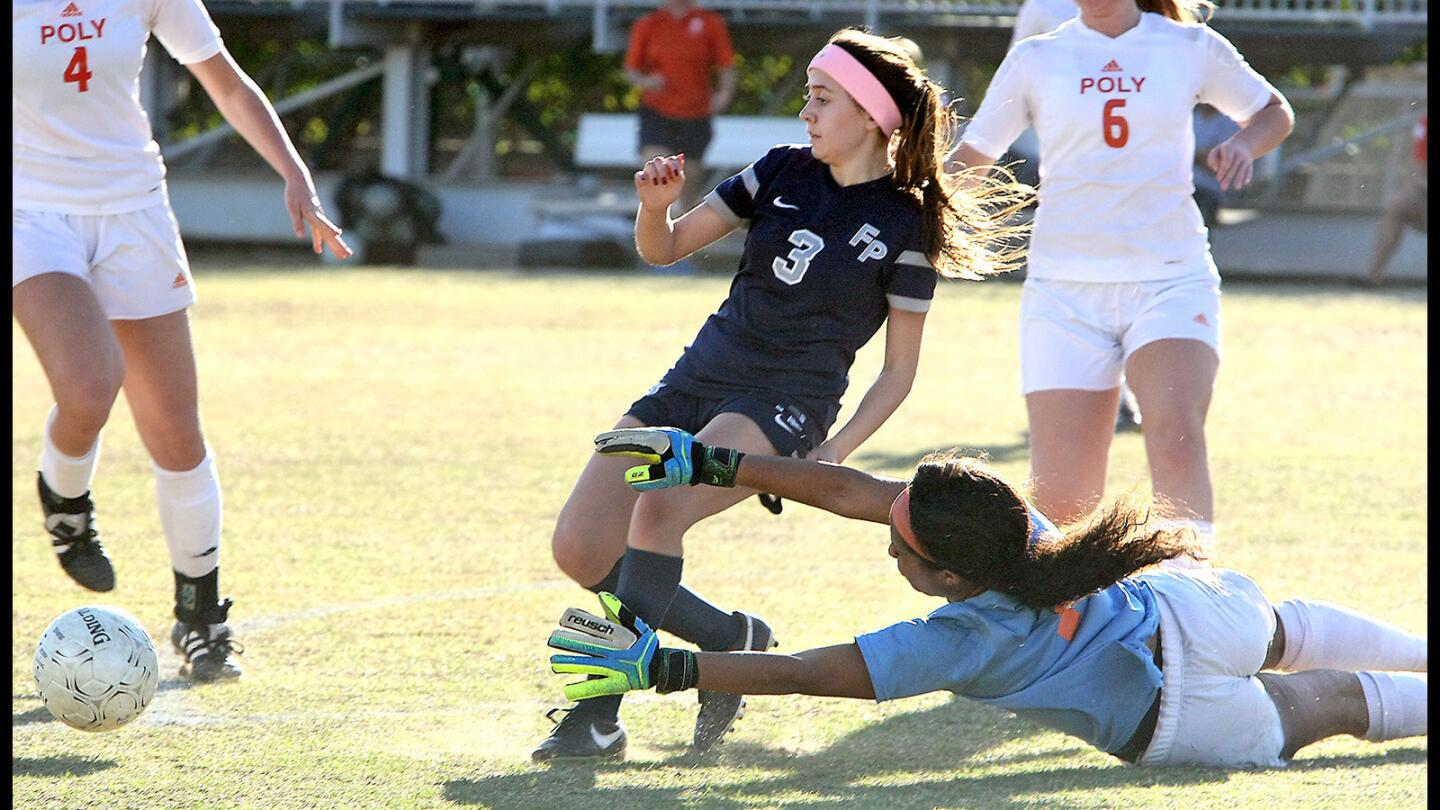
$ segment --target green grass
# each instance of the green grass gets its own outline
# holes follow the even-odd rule
[[[1139,770],[1006,714],[940,694],[882,705],[800,697],[757,697],[717,758],[688,759],[694,695],[640,695],[626,704],[631,756],[623,765],[542,769],[527,761],[562,682],[547,671],[544,636],[565,607],[592,599],[562,579],[549,558],[549,529],[598,432],[659,378],[726,291],[727,277],[284,270],[205,271],[194,318],[205,423],[225,487],[224,591],[233,596],[247,674],[237,683],[190,689],[175,678],[176,655],[162,650],[162,689],[145,715],[121,732],[90,736],[48,720],[28,671],[35,640],[54,615],[86,602],[114,602],[136,613],[159,641],[168,637],[171,579],[147,459],[121,401],[105,437],[96,489],[103,530],[119,572],[118,590],[97,599],[63,578],[41,533],[32,480],[49,393],[28,344],[13,325],[12,725],[14,806],[27,808],[838,807],[1423,807],[1427,798],[1428,740],[1375,745],[1341,737],[1308,749],[1290,769],[1270,771]],[[1236,286],[1225,293],[1226,354],[1209,428],[1223,563],[1253,574],[1274,600],[1300,594],[1335,599],[1419,632],[1427,631],[1427,292],[1376,293],[1294,286]],[[885,554],[885,532],[795,506],[777,520],[751,501],[697,527],[687,539],[686,581],[720,604],[764,614],[788,650],[834,642],[933,609],[935,602],[908,589]],[[1017,284],[943,284],[928,329],[918,384],[899,414],[850,460],[863,468],[903,475],[926,450],[952,446],[987,450],[1004,474],[1022,479],[1028,460],[1016,351]],[[1124,434],[1112,450],[1111,490],[1146,486],[1141,438]],[[860,354],[847,404],[852,406],[880,363],[879,341]]]

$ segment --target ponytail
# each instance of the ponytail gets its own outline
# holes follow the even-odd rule
[[[948,453],[929,455],[922,460],[911,483],[910,520],[914,534],[939,567],[951,570],[978,586],[1004,593],[1030,608],[1047,609],[1065,604],[1107,587],[1141,569],[1195,550],[1197,545],[1192,529],[1148,530],[1148,510],[1134,499],[1116,501],[1082,526],[1068,528],[1060,537],[1044,536],[1032,543],[1034,519],[1024,499],[1008,484],[988,470],[980,460]]]
[[[1024,261],[1023,238],[1030,225],[1014,223],[1012,218],[1033,201],[1033,188],[1019,183],[1007,172],[947,175],[943,165],[956,140],[958,115],[943,103],[944,90],[921,71],[903,41],[883,38],[855,29],[843,29],[829,40],[852,54],[882,83],[901,111],[901,123],[891,139],[895,186],[916,202],[921,215],[923,252],[939,274],[953,278],[978,278],[1017,269]]]

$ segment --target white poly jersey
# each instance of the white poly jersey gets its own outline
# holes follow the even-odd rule
[[[1012,30],[1011,47],[1025,38],[1050,31],[1057,27],[1062,23],[1076,16],[1078,8],[1074,0],[1025,0],[1017,14],[1016,21]]]
[[[1029,250],[1028,273],[1031,277],[1100,282],[1156,280],[1214,272],[1208,253],[1207,232],[1191,195],[1194,140],[1191,115],[1197,102],[1209,103],[1234,120],[1245,121],[1264,107],[1274,90],[1223,37],[1204,25],[1177,23],[1159,15],[1144,12],[1138,25],[1114,39],[1094,31],[1076,17],[1050,32],[1021,41],[1004,59],[962,140],[981,154],[997,159],[1027,126],[1034,126],[1040,141],[1039,203]]]
[[[13,0],[13,86],[13,208],[75,214],[107,214],[141,210],[163,199],[164,167],[139,95],[139,77],[151,32],[182,65],[203,61],[221,52],[219,33],[199,0]]]

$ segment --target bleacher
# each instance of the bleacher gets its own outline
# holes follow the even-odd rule
[[[434,188],[442,201],[441,232],[457,243],[484,237],[513,240],[545,230],[545,222],[569,213],[634,211],[624,180],[635,164],[634,117],[629,114],[582,114],[572,161],[581,174],[557,177],[548,184],[509,179],[458,159],[432,169],[427,83],[430,49],[440,40],[505,53],[529,45],[531,54],[588,40],[593,50],[620,51],[631,21],[655,7],[657,0],[206,0],[223,31],[274,31],[289,37],[327,36],[330,46],[365,49],[377,56],[345,75],[288,98],[273,98],[282,114],[369,80],[383,83],[381,171]],[[957,86],[973,67],[995,63],[1003,52],[1020,0],[705,0],[705,5],[724,15],[743,51],[800,55],[841,24],[867,23],[882,33],[904,32],[923,46],[931,73],[966,97],[980,94],[983,88]],[[1218,0],[1213,26],[1232,39],[1256,68],[1271,75],[1301,62],[1333,61],[1357,68],[1386,63],[1427,36],[1428,0]],[[720,117],[703,185],[755,158],[775,142],[804,139],[797,120]],[[217,176],[202,160],[172,162],[171,187],[194,200],[235,193],[269,196],[275,181],[267,176]],[[1310,204],[1343,199],[1373,210],[1376,182],[1364,182],[1366,169],[1328,158],[1326,164],[1304,169],[1313,176]],[[263,225],[257,220],[240,229],[235,218],[206,215],[200,205],[181,217],[187,236],[261,241],[286,239],[285,222]],[[213,131],[187,141],[170,142],[157,130],[167,160],[187,151],[213,154],[221,136]],[[493,122],[506,113],[497,103],[488,132],[478,125],[463,155],[493,154]],[[1322,139],[1348,136],[1350,112],[1340,110]],[[158,72],[148,66],[142,96],[152,91]],[[1286,144],[1287,150],[1302,151],[1315,142]],[[322,192],[338,178],[321,176]],[[184,71],[170,65],[172,77]]]

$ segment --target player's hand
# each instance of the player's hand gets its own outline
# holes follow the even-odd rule
[[[642,207],[663,211],[679,199],[685,183],[684,164],[684,154],[676,156],[654,158],[646,162],[643,168],[634,175],[636,188]]]
[[[637,491],[649,491],[684,485],[708,484],[713,486],[734,487],[739,463],[744,454],[729,448],[707,447],[686,431],[671,427],[641,427],[608,431],[595,436],[595,451],[603,455],[632,457],[644,460],[645,464],[632,467],[626,471],[626,482]]]
[[[328,247],[333,255],[342,260],[350,257],[354,253],[341,238],[342,231],[325,214],[313,185],[308,182],[293,181],[286,184],[285,203],[297,238],[305,238],[305,225],[309,226],[313,250],[317,254],[321,254],[324,247]]]
[[[1253,166],[1254,158],[1248,146],[1235,142],[1233,138],[1224,142],[1212,149],[1207,157],[1206,164],[1215,174],[1222,191],[1245,188],[1251,181],[1253,176]]]
[[[652,686],[650,667],[658,647],[657,637],[647,624],[626,607],[612,593],[600,592],[599,597],[605,616],[601,618],[577,608],[568,608],[547,641],[550,647],[579,655],[558,654],[550,656],[551,670],[558,674],[581,674],[590,676],[585,680],[566,685],[563,690],[568,700],[579,700],[646,689]]]

